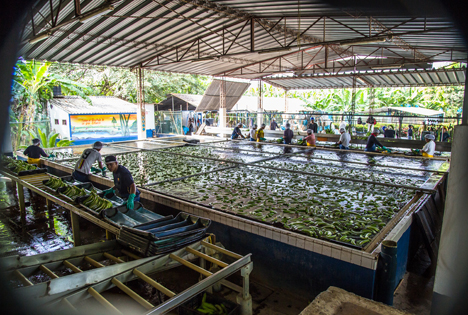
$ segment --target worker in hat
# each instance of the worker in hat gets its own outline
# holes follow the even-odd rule
[[[315,117],[311,117],[310,120],[310,122],[308,126],[308,129],[311,129],[315,135],[317,133],[318,127],[317,123],[315,123],[314,118]]]
[[[254,124],[251,129],[250,132],[250,141],[257,141],[257,126],[258,125]]]
[[[265,124],[262,124],[260,128],[257,132],[257,142],[265,141],[266,139],[264,135],[264,130],[266,126]]]
[[[309,129],[307,131],[307,135],[304,139],[306,142],[307,146],[310,146],[315,147],[316,145],[316,140],[315,136],[313,132],[313,130]]]
[[[43,149],[40,146],[41,143],[39,139],[36,138],[32,140],[33,144],[30,146],[23,152],[25,156],[29,157],[28,158],[27,162],[30,164],[36,164],[40,167],[40,158],[41,156],[46,157],[56,157],[52,154],[48,156]]]
[[[270,130],[276,130],[277,127],[278,129],[278,125],[275,120],[276,119],[272,119],[271,123],[270,124]]]
[[[103,143],[99,141],[95,141],[92,148],[88,148],[84,150],[80,158],[76,163],[74,171],[72,175],[77,181],[84,182],[90,182],[88,177],[91,172],[95,172],[100,171],[103,173],[105,172],[106,168],[103,164],[102,159],[100,152],[103,146]],[[97,161],[100,169],[93,167],[93,164]]]
[[[411,125],[408,126],[407,138],[410,140],[412,140],[413,136],[413,126]]]
[[[114,187],[111,188],[104,191],[104,196],[109,196],[107,195],[114,194],[117,190],[121,198],[127,199],[126,205],[128,209],[134,209],[134,201],[140,201],[140,192],[137,188],[132,176],[129,170],[123,166],[119,164],[115,156],[107,156],[105,159],[106,166],[113,174],[114,183]]]
[[[374,152],[376,151],[376,146],[378,146],[382,148],[383,149],[388,151],[388,149],[381,144],[376,138],[379,133],[379,130],[376,128],[374,128],[371,134],[368,138],[365,150],[363,151]]]
[[[424,157],[428,157],[433,158],[436,146],[436,145],[434,141],[435,140],[435,136],[431,134],[426,134],[425,137],[426,144],[424,146],[422,150],[422,156]]]
[[[291,127],[289,123],[286,123],[285,127],[286,127],[285,131],[284,132],[283,138],[284,140],[284,144],[291,144],[292,138],[294,137],[294,133],[293,132],[290,128]]]
[[[241,130],[239,129],[243,126],[242,123],[238,123],[236,127],[234,129],[231,136],[231,139],[238,139],[240,137],[244,139],[246,138],[243,136]]]
[[[339,141],[335,144],[339,145],[339,148],[349,150],[349,146],[351,139],[351,137],[349,133],[347,133],[345,128],[340,128],[340,133],[341,135]]]

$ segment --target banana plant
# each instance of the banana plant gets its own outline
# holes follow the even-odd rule
[[[60,134],[51,132],[48,134],[44,133],[40,128],[37,128],[37,133],[33,131],[29,131],[29,135],[31,139],[35,139],[36,138],[40,139],[42,148],[46,148],[63,147],[70,146],[75,141],[67,139],[62,139],[57,142],[57,139],[59,135]]]

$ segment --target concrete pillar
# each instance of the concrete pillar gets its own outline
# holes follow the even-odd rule
[[[468,282],[468,251],[467,247],[468,241],[468,231],[467,227],[468,217],[467,205],[468,177],[468,165],[466,158],[468,155],[468,127],[468,95],[466,86],[465,84],[462,124],[455,127],[454,137],[447,191],[444,214],[435,279],[431,314],[435,315],[456,314],[460,314],[465,313],[468,306],[467,294]]]
[[[226,114],[226,82],[224,78],[222,78],[220,86],[220,99],[219,118],[219,127],[221,128],[225,128],[226,126],[226,119],[227,121]]]
[[[138,140],[141,140],[146,139],[146,112],[144,100],[144,71],[141,67],[138,70],[138,99],[137,120],[138,136]]]
[[[288,93],[288,90],[285,90],[285,103],[284,112],[287,113],[288,113],[289,109]]]
[[[258,129],[263,123],[263,93],[262,88],[263,83],[261,79],[259,82],[259,86],[258,91],[259,91],[257,107],[257,123]]]

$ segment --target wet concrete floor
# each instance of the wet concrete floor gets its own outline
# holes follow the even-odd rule
[[[69,211],[54,204],[51,209],[47,209],[45,199],[24,189],[27,208],[25,218],[21,217],[18,204],[16,187],[8,179],[0,178],[0,256],[13,255],[32,255],[66,249],[73,246],[73,241]],[[415,259],[410,262],[408,266],[409,270],[396,291],[394,301],[394,307],[414,314],[429,314],[430,310],[433,282],[434,277],[429,269],[430,261],[426,253],[422,249]],[[250,291],[253,299],[254,315],[291,315],[298,314],[312,301],[267,287],[251,279]],[[177,292],[182,291],[198,281],[198,275],[179,267],[153,277],[158,281]],[[106,236],[104,230],[83,219],[80,219],[81,236],[83,245],[105,240]],[[133,281],[132,288],[157,305],[165,298],[154,289],[146,285],[141,281]],[[235,302],[237,293],[224,287],[217,294],[228,300]],[[114,296],[117,300],[128,301],[117,288],[105,294]],[[231,281],[240,283],[240,278]]]
[[[24,189],[26,208],[26,217],[21,217],[18,203],[16,187],[11,182],[4,178],[0,178],[0,256],[13,255],[27,255],[27,256],[65,249],[73,247],[73,241],[70,217],[69,211],[55,204],[52,205],[52,209],[47,209],[45,198],[32,193],[28,189]],[[81,236],[83,245],[92,243],[105,239],[105,231],[97,227],[85,220],[80,219]]]

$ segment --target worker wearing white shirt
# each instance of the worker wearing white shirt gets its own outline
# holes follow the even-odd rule
[[[254,124],[252,127],[252,129],[250,131],[250,141],[257,141],[257,125]]]
[[[434,155],[435,150],[436,146],[435,141],[434,143],[435,136],[431,134],[426,134],[425,137],[426,144],[424,146],[422,150],[422,156],[425,157],[431,157],[431,159]]]
[[[344,122],[343,119],[340,123],[339,127],[340,131],[341,129],[345,129],[346,127],[346,122]]]
[[[351,138],[350,134],[346,132],[345,128],[340,128],[340,131],[341,135],[339,140],[340,141],[335,144],[339,144],[339,148],[349,150],[349,146],[351,139]]]

